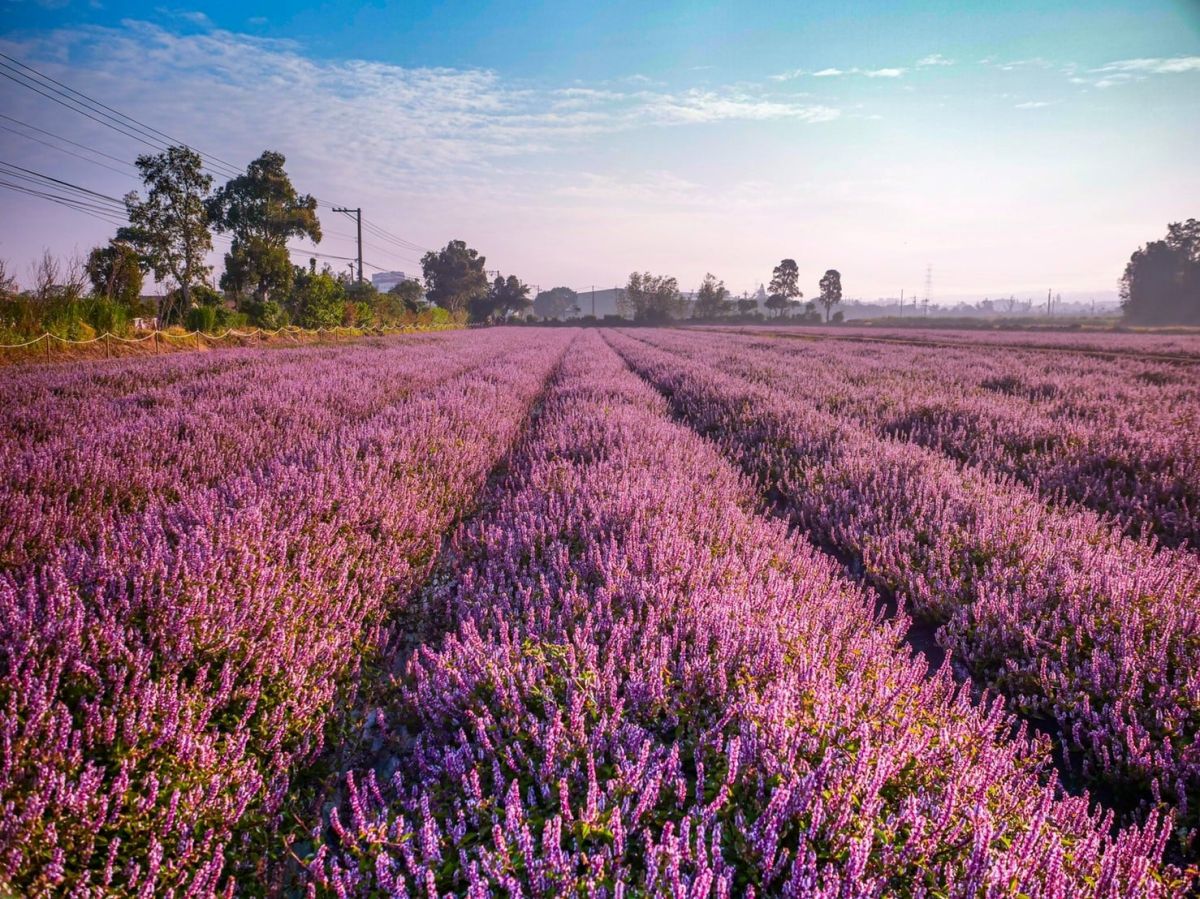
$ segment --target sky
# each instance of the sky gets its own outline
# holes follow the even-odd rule
[[[839,269],[847,297],[921,296],[930,266],[934,302],[1010,295],[1111,299],[1128,255],[1174,222],[1200,214],[1200,0],[938,2],[454,2],[295,3],[251,0],[174,6],[96,0],[0,1],[0,52],[206,154],[212,166],[241,168],[267,148],[284,153],[296,188],[330,204],[364,209],[366,274],[382,268],[418,272],[421,251],[463,238],[487,257],[489,266],[538,286],[612,287],[637,269],[672,275],[688,290],[711,271],[738,294],[766,282],[781,257],[796,258],[807,297],[827,268]],[[0,160],[117,198],[139,186],[131,161],[151,149],[18,84],[19,65],[0,56]],[[113,236],[114,224],[0,186],[0,255],[24,282],[40,253],[82,254]],[[322,206],[322,254],[352,257],[354,223]]]

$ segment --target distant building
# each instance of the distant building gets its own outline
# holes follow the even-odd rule
[[[402,271],[389,271],[377,273],[371,275],[371,281],[374,287],[381,293],[387,292],[402,282],[416,279]]]

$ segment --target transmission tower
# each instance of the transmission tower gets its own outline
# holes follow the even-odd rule
[[[931,263],[927,265],[924,290],[923,305],[924,316],[928,316],[928,309],[932,292],[932,266]]]

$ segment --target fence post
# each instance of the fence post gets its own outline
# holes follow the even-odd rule
[[[106,331],[104,335],[105,355],[106,359],[111,357],[111,345],[110,334]]]
[[[46,342],[46,356],[48,363],[50,360],[50,336],[44,333],[43,338]]]
[[[159,331],[157,327],[156,327],[153,333],[155,352],[156,356],[160,353],[159,338]]]

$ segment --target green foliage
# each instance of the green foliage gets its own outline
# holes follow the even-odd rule
[[[533,304],[528,296],[530,288],[513,275],[506,277],[497,275],[490,289],[486,295],[472,299],[468,305],[468,309],[471,321],[482,322],[497,318],[504,319],[517,315],[529,308]]]
[[[707,273],[699,289],[693,311],[693,317],[703,319],[716,318],[726,314],[731,310],[733,304],[729,299],[729,292],[724,282],[719,280],[711,273]]]
[[[317,202],[312,196],[298,194],[284,168],[286,158],[278,152],[264,151],[260,157],[249,164],[245,173],[230,180],[207,201],[206,210],[215,230],[233,234],[232,246],[225,257],[225,269],[220,282],[221,288],[241,298],[251,294],[259,301],[286,296],[291,290],[294,272],[285,243],[293,237],[307,237],[319,243],[322,235],[316,212]]]
[[[427,252],[421,260],[428,301],[453,313],[462,313],[467,311],[472,302],[487,297],[489,288],[485,267],[485,258],[460,239],[449,242],[443,250]]]
[[[561,318],[567,315],[577,303],[578,299],[577,292],[567,287],[560,286],[538,293],[533,300],[533,311],[542,318]]]
[[[386,293],[376,293],[373,302],[373,312],[375,321],[379,326],[386,327],[412,323],[416,315],[423,307],[424,291],[420,283],[414,280],[407,280],[396,285]]]
[[[98,333],[124,334],[129,329],[130,315],[130,307],[123,303],[101,296],[94,295],[81,303],[83,320]]]
[[[1134,252],[1120,281],[1120,291],[1123,315],[1130,321],[1142,324],[1200,324],[1200,220],[1190,219],[1186,222],[1169,224],[1166,239],[1151,242]]]
[[[239,306],[240,311],[247,316],[248,323],[254,326],[268,330],[276,330],[287,325],[290,320],[286,310],[279,302],[273,299],[262,300],[252,299],[244,300]]]
[[[293,320],[303,328],[333,327],[341,325],[345,314],[346,292],[344,284],[327,268],[318,273],[299,268],[291,299]]]
[[[132,246],[154,273],[158,282],[173,279],[179,286],[179,302],[184,313],[191,306],[191,289],[209,273],[210,267],[204,264],[205,255],[212,247],[205,201],[213,180],[204,171],[199,153],[184,146],[172,146],[160,154],[139,156],[136,163],[149,194],[143,201],[135,191],[126,195],[125,202],[130,225],[119,229],[117,239]]]
[[[197,305],[187,310],[184,316],[184,323],[186,328],[191,331],[214,332],[217,327],[217,308],[209,305]]]
[[[126,243],[114,240],[106,246],[93,248],[85,266],[95,295],[123,304],[132,309],[139,300],[143,284],[143,261],[134,248]]]
[[[618,296],[618,307],[622,315],[631,316],[637,321],[648,322],[665,321],[681,317],[686,309],[686,304],[678,288],[677,280],[673,277],[652,275],[648,272],[632,272],[626,286]]]

